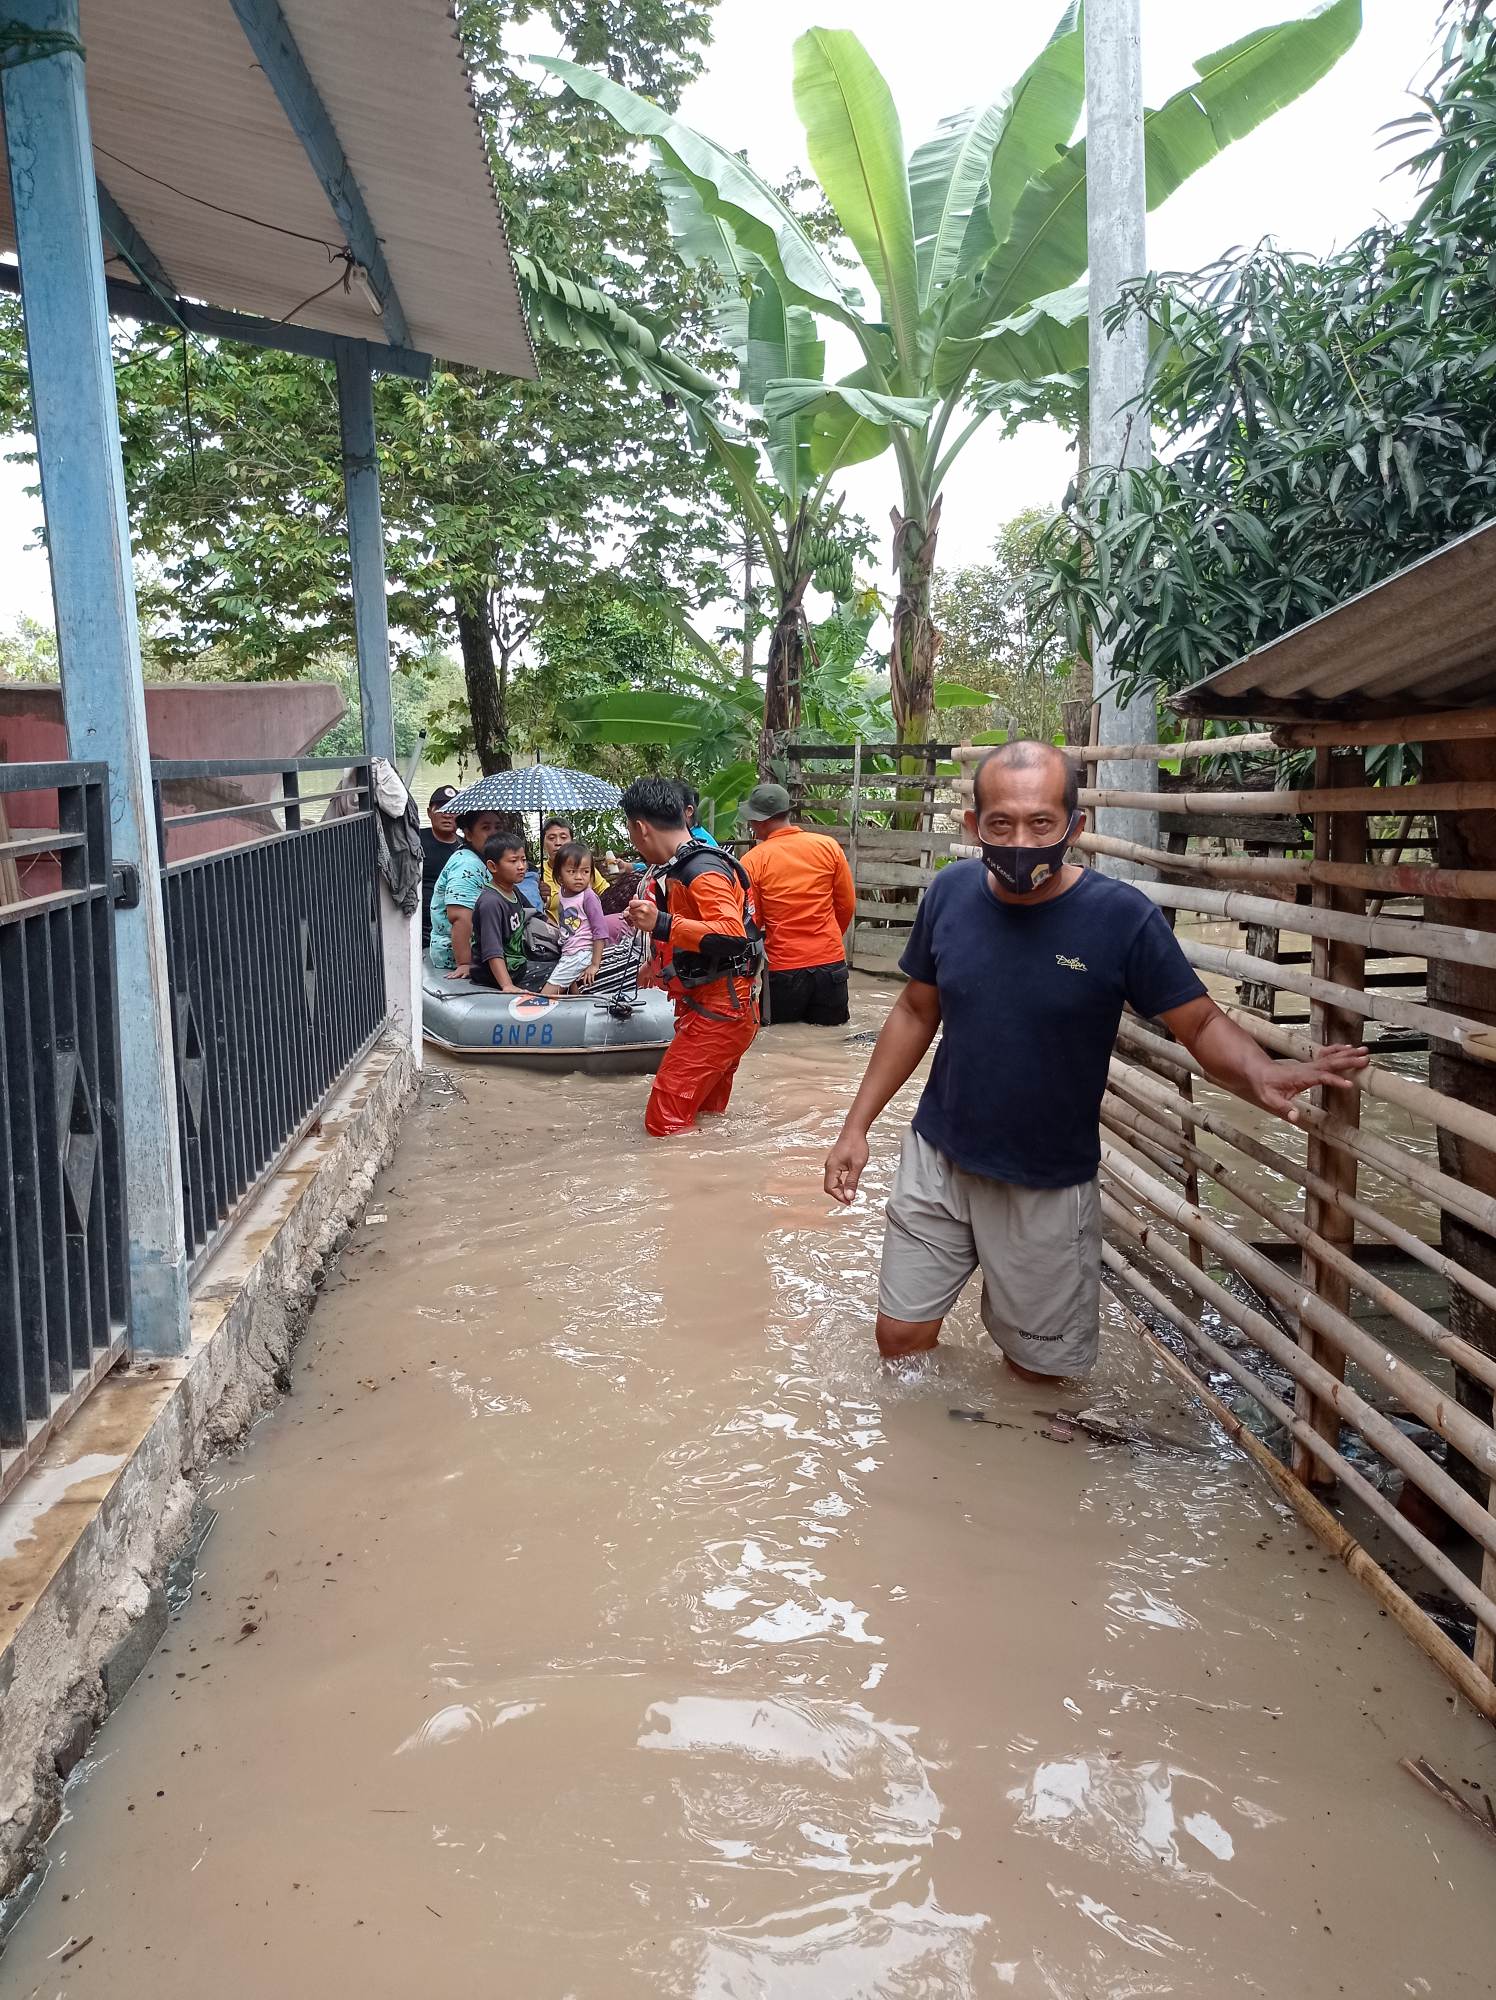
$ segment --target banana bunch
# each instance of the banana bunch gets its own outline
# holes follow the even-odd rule
[[[820,535],[807,538],[805,557],[812,570],[812,579],[816,588],[829,594],[839,603],[850,597],[855,586],[852,559],[845,546],[831,536]]]

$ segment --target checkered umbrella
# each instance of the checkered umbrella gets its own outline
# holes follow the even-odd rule
[[[622,796],[619,788],[607,781],[574,769],[534,764],[491,774],[468,785],[445,808],[455,815],[484,810],[543,813],[598,812],[616,809]]]

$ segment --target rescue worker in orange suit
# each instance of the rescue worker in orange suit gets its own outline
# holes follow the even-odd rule
[[[693,1128],[698,1115],[726,1111],[735,1073],[758,1028],[755,986],[761,949],[749,880],[733,856],[694,840],[686,824],[680,787],[671,779],[645,776],[627,787],[621,802],[632,843],[651,870],[651,879],[628,907],[629,922],[669,952],[669,991],[676,1009],[676,1034],[657,1071],[645,1118],[646,1132],[658,1138]]]

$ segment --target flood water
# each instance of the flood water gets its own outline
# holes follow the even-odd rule
[[[865,1200],[842,1214],[820,1192],[821,1159],[866,1061],[851,1033],[876,1025],[890,991],[866,987],[851,1030],[778,1029],[759,1039],[730,1115],[697,1138],[648,1143],[640,1130],[646,1081],[457,1071],[458,1096],[429,1085],[375,1201],[314,1314],[289,1396],[209,1482],[218,1517],[189,1603],[73,1784],[43,1891],[11,1941],[0,1982],[13,1995],[503,1995],[519,2000],[1142,2000],[1142,1996],[1476,1996],[1496,1991],[1496,1848],[1397,1768],[1405,1755],[1496,1792],[1496,1739],[1171,1387],[1123,1329],[1109,1330],[1097,1378],[1060,1397],[1003,1379],[966,1298],[939,1363],[886,1376],[871,1349],[870,1298],[899,1118],[881,1127]],[[1060,1402],[1197,1448],[1130,1448],[1049,1439],[1035,1406]],[[1011,1429],[951,1421],[952,1406],[979,1407]]]

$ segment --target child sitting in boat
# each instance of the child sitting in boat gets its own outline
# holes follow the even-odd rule
[[[550,861],[557,891],[556,919],[561,935],[561,954],[542,990],[542,997],[553,999],[573,990],[583,990],[592,985],[602,964],[609,931],[593,882],[594,871],[591,850],[574,842],[560,848]]]
[[[500,833],[486,842],[482,854],[491,881],[479,894],[473,909],[470,977],[474,985],[512,992],[523,990],[526,970],[525,922],[530,906],[518,892],[527,871],[528,861],[524,840],[512,833]],[[448,978],[463,976],[457,971]]]

